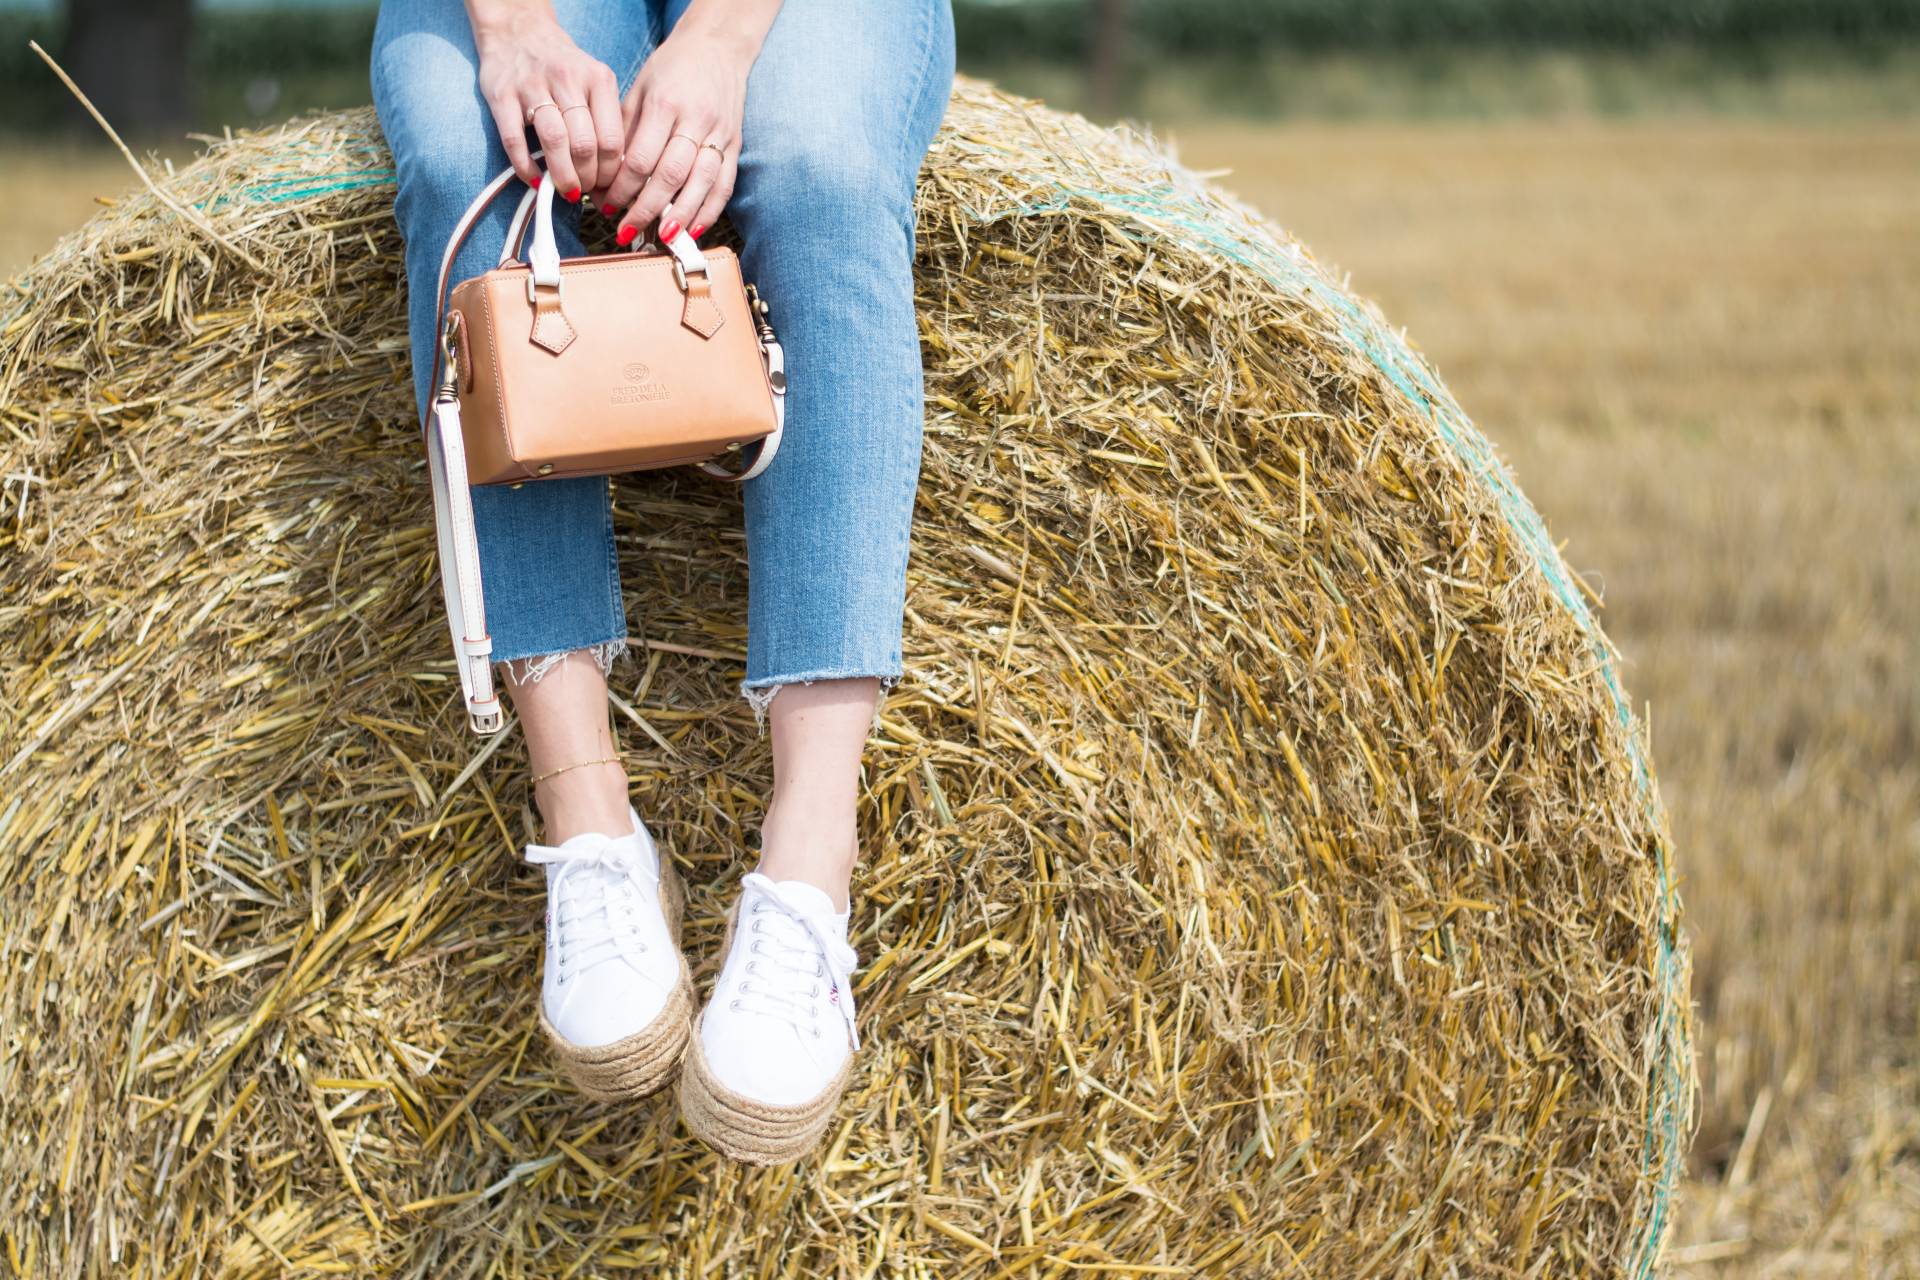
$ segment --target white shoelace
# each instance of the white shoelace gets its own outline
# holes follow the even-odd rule
[[[557,980],[564,984],[570,977],[616,957],[625,956],[637,964],[646,944],[641,934],[640,913],[650,909],[644,890],[646,861],[622,841],[610,837],[602,842],[588,842],[572,848],[531,845],[525,856],[529,863],[558,866],[549,886],[549,902],[557,937]]]
[[[823,995],[840,1012],[853,1048],[858,1049],[851,978],[858,964],[857,952],[837,935],[829,922],[791,905],[774,888],[774,882],[761,873],[751,872],[742,877],[742,915],[736,927],[743,931],[750,956],[732,1003],[734,1008],[781,1018],[802,1033],[818,1036],[818,1001]]]

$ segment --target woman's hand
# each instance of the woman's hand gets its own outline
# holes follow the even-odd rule
[[[545,5],[527,6],[493,0],[469,0],[468,8],[480,61],[478,84],[492,112],[501,141],[516,173],[531,186],[539,181],[540,171],[525,142],[525,127],[531,123],[544,150],[544,161],[560,195],[577,202],[583,192],[610,185],[615,177],[626,135],[614,72],[578,48]]]
[[[644,64],[621,107],[628,128],[620,167],[601,198],[603,212],[625,208],[616,239],[625,246],[658,218],[660,239],[668,240],[683,226],[697,236],[717,218],[732,193],[740,145],[747,77],[752,61],[735,42],[680,30],[679,25]]]

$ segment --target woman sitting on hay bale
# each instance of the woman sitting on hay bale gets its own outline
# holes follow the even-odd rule
[[[396,215],[405,237],[415,394],[423,416],[429,409],[439,259],[462,209],[508,163],[530,184],[543,179],[530,149],[544,148],[548,177],[581,214],[618,220],[617,243],[703,235],[725,208],[744,238],[743,264],[772,301],[794,365],[789,443],[743,493],[751,574],[745,697],[771,728],[775,775],[757,870],[744,877],[714,995],[696,1020],[688,967],[677,946],[683,893],[634,808],[610,727],[606,676],[628,637],[605,476],[472,489],[493,659],[502,663],[526,740],[547,844],[527,852],[547,869],[549,902],[541,1020],[567,1073],[583,1091],[605,1100],[639,1098],[667,1084],[687,1057],[680,1098],[688,1127],[736,1159],[789,1160],[814,1147],[838,1103],[856,1045],[848,923],[859,762],[880,689],[899,679],[905,573],[924,406],[912,290],[913,204],[918,166],[940,123],[953,81],[952,17],[944,0],[825,0],[782,8],[779,0],[628,0],[612,3],[470,0],[467,16],[443,0],[402,0],[382,6],[371,63],[376,108],[396,159]],[[497,203],[453,263],[454,281],[490,267],[506,235],[510,209]],[[562,252],[582,253],[577,224],[566,224]]]

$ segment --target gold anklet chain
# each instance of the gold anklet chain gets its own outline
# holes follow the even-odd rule
[[[537,786],[540,782],[571,770],[596,765],[612,763],[617,764],[622,763],[621,758],[617,756],[613,756],[571,764],[536,775],[531,779],[530,786]]]

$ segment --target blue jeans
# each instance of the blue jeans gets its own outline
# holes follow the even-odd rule
[[[783,683],[857,677],[900,678],[906,561],[921,451],[923,383],[913,298],[914,196],[919,165],[941,121],[952,86],[954,50],[950,0],[789,0],[774,22],[749,77],[737,182],[726,212],[743,238],[743,270],[769,301],[790,370],[785,439],[772,465],[743,488],[749,564],[747,673],[741,689],[759,713]],[[388,0],[381,6],[370,60],[374,102],[397,166],[396,216],[404,237],[415,392],[423,423],[429,406],[438,265],[451,228],[482,185],[509,164],[477,84],[477,54],[461,0]],[[570,652],[589,651],[606,670],[628,639],[606,477],[583,477],[471,488],[494,657],[517,683],[536,678]],[[609,66],[624,93],[688,0],[555,0],[558,19],[582,50]],[[503,195],[467,241],[449,276],[454,283],[490,268],[499,254],[514,201]],[[562,256],[582,254],[576,207],[561,201],[556,226]]]

